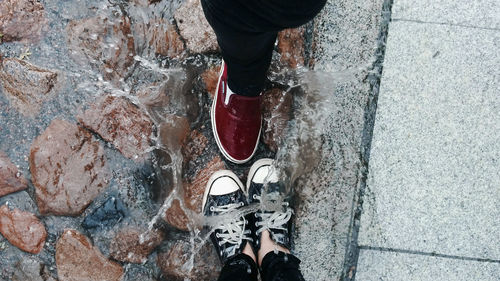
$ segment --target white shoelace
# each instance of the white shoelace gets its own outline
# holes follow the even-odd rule
[[[249,229],[245,230],[246,221],[244,217],[240,217],[238,220],[234,220],[230,222],[223,222],[215,228],[221,230],[221,233],[216,233],[216,237],[221,238],[219,242],[219,247],[226,243],[232,244],[233,246],[228,247],[228,250],[232,250],[234,252],[238,246],[242,243],[243,240],[251,240],[250,235],[251,231]],[[242,202],[240,203],[230,204],[222,206],[217,207],[213,206],[209,209],[214,212],[219,212],[219,216],[220,215],[234,211],[244,205]]]
[[[257,236],[258,235],[265,230],[275,229],[276,230],[287,230],[284,226],[290,219],[293,213],[292,209],[287,206],[289,206],[288,202],[282,202],[282,206],[286,208],[286,211],[282,212],[277,211],[270,213],[263,212],[261,213],[256,213],[255,215],[262,218],[262,221],[256,223],[256,226],[259,227],[256,232]],[[270,232],[278,238],[280,238],[284,234]],[[261,196],[253,195],[254,199],[261,201]],[[276,193],[275,196],[280,194]],[[267,196],[271,197],[270,194]]]

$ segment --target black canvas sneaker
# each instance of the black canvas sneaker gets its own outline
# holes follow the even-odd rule
[[[248,241],[252,242],[251,233],[248,223],[244,216],[236,215],[233,219],[229,216],[224,217],[221,215],[235,213],[240,208],[246,205],[246,196],[243,190],[243,185],[236,175],[232,172],[228,170],[222,170],[214,173],[209,180],[207,184],[203,199],[203,214],[208,217],[215,216],[221,216],[221,220],[217,222],[210,236],[222,263],[225,264],[228,259],[242,252],[245,246]]]
[[[291,231],[291,219],[293,214],[293,210],[289,206],[288,202],[279,201],[284,199],[281,192],[283,186],[279,180],[279,176],[276,170],[273,166],[273,159],[260,159],[251,166],[246,185],[249,204],[258,204],[259,210],[252,214],[251,219],[253,245],[256,252],[260,249],[260,241],[262,232],[265,230],[269,231],[271,239],[278,244],[288,249],[291,247],[290,235]],[[265,206],[269,204],[272,209],[269,209]],[[267,191],[262,195],[264,189]]]

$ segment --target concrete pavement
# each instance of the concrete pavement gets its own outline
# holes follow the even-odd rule
[[[360,201],[362,211],[357,242],[359,253],[355,280],[500,280],[500,1],[430,1],[394,0],[376,112],[366,186]]]

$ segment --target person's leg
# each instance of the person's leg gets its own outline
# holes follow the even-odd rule
[[[304,279],[299,268],[300,260],[291,254],[289,250],[291,245],[290,234],[291,236],[291,222],[293,211],[286,202],[286,198],[282,192],[284,187],[274,166],[272,159],[260,159],[254,163],[250,169],[246,185],[249,203],[256,204],[261,208],[258,211],[252,214],[254,218],[251,222],[252,228],[252,238],[254,242],[254,247],[258,252],[258,263],[261,268],[262,275],[261,276],[263,281],[303,281]]]
[[[205,16],[215,32],[224,60],[214,96],[211,111],[211,125],[217,145],[225,158],[236,164],[243,164],[250,160],[256,152],[262,128],[261,103],[261,95],[266,79],[266,74],[271,62],[273,48],[278,31],[286,28],[299,26],[313,18],[323,6],[326,0],[201,0]]]
[[[252,240],[248,222],[243,215],[236,215],[228,221],[224,219],[219,219],[213,227],[210,237],[217,253],[223,265],[224,265],[219,278],[220,281],[257,281],[257,274],[256,257],[250,244]],[[227,215],[231,214],[246,204],[246,196],[243,191],[243,185],[236,175],[232,172],[227,170],[221,170],[216,172],[212,175],[207,183],[202,203],[202,212],[207,219],[211,217]]]
[[[273,253],[275,252],[270,252],[264,257],[263,262],[261,266],[262,270],[262,276],[261,274],[262,281],[303,281],[305,280],[299,268],[300,260],[291,254],[287,254],[283,252]]]
[[[247,96],[258,96],[264,87],[266,77],[266,73],[270,65],[272,57],[272,53],[277,36],[277,32],[270,32],[250,34],[226,32],[222,35],[217,36],[224,60],[226,62],[228,71],[228,87],[236,94]]]
[[[268,231],[263,231],[261,238],[261,247],[258,254],[262,275],[261,274],[262,281],[305,281],[299,267],[300,261],[298,258],[291,254],[288,249],[275,243],[270,237]]]
[[[229,88],[235,93],[240,95],[253,96],[259,95],[264,85],[267,71],[270,65],[274,45],[278,31],[285,29],[299,26],[309,21],[319,12],[327,0],[312,0],[308,1],[298,0],[281,0],[269,1],[247,0],[201,0],[203,8],[206,17],[216,34],[223,58],[227,65],[228,71]]]
[[[258,269],[254,259],[247,255],[242,253],[233,257],[228,260],[221,271],[218,281],[257,281]]]
[[[278,33],[274,31],[268,32],[251,32],[236,24],[227,22],[220,19],[223,16],[216,12],[224,7],[238,4],[236,3],[222,3],[222,1],[203,0],[202,4],[206,17],[215,32],[222,56],[227,66],[229,88],[236,94],[247,96],[255,96],[259,95],[264,86],[266,76],[266,72],[270,64],[275,41]]]

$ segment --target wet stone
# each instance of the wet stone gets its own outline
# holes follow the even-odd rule
[[[150,108],[157,107],[161,107],[163,108],[168,106],[170,100],[168,95],[166,92],[167,88],[157,83],[150,83],[152,84],[142,86],[136,91],[136,95],[140,102],[142,104]]]
[[[26,189],[27,187],[27,181],[18,170],[17,168],[4,153],[0,150],[0,197],[15,192]]]
[[[45,11],[43,6],[38,0],[4,0],[0,2],[0,44],[3,42],[19,41],[26,42],[34,42],[40,39],[43,27],[45,26],[46,20],[44,16]]]
[[[110,254],[113,259],[124,262],[135,263],[144,263],[147,259],[148,255],[162,242],[164,236],[159,230],[144,230],[137,228],[127,228],[119,231],[115,236],[110,245]]]
[[[109,197],[105,202],[86,217],[85,218],[82,224],[83,227],[87,229],[101,228],[104,227],[110,227],[114,225],[118,222],[122,220],[126,215],[126,209],[122,202],[119,198],[115,197]]]
[[[173,177],[174,171],[171,158],[169,154],[164,150],[160,149],[155,149],[152,154],[152,168],[154,171],[155,175],[152,180],[151,186],[151,190],[152,198],[156,203],[162,204],[165,200],[172,190],[174,186],[173,181],[174,181]]]
[[[140,22],[134,23],[132,28],[136,42],[146,42],[147,48],[155,54],[165,56],[172,58],[178,58],[184,53],[184,43],[181,39],[174,25],[170,23],[164,18],[152,18],[149,23]]]
[[[284,136],[285,131],[288,122],[291,118],[293,101],[293,96],[289,93],[277,88],[272,89],[264,92],[262,105],[263,109],[263,120],[264,118],[262,136],[263,142],[268,146],[271,151],[276,152],[281,140]]]
[[[155,277],[157,276],[156,272],[157,268],[146,267],[141,265],[129,264],[127,264],[127,269],[125,273],[125,275],[122,281],[158,281],[160,280]]]
[[[25,61],[14,58],[1,59],[0,72],[0,79],[4,93],[13,107],[24,115],[29,116],[36,115],[43,103],[51,97],[52,91],[57,82],[57,74],[56,72],[38,67]]]
[[[195,280],[217,280],[222,266],[221,265],[217,255],[211,243],[205,243],[194,257],[194,265],[191,270],[184,264],[188,263],[191,253],[191,246],[188,241],[178,240],[168,251],[159,253],[157,259],[157,263],[167,280],[184,280],[188,279]]]
[[[188,120],[186,117],[173,115],[170,115],[166,118],[168,121],[160,125],[159,134],[161,142],[164,146],[165,145],[170,151],[181,150],[181,146],[184,142],[190,132],[190,125]]]
[[[86,130],[66,121],[55,119],[41,135],[36,138],[31,147],[30,160],[30,169],[37,199],[37,203],[42,214],[68,215],[72,216],[81,214],[86,207],[94,200],[101,191],[105,189],[108,183],[109,174],[106,168],[106,160],[103,146]]]
[[[130,66],[134,63],[135,50],[134,45],[134,39],[131,32],[130,20],[126,16],[114,17],[96,17],[78,20],[73,20],[69,22],[66,29],[68,45],[71,51],[70,54],[74,60],[83,65],[89,64],[94,68],[99,69],[105,80],[118,80],[127,74]]]
[[[304,65],[305,47],[304,43],[305,27],[298,27],[300,28],[286,29],[278,33],[278,51],[281,55],[280,62],[292,68],[296,68]]]
[[[208,143],[208,139],[202,133],[197,130],[193,130],[190,134],[186,139],[182,148],[183,161],[186,163],[198,160],[198,159],[203,153],[206,148]]]
[[[7,205],[0,206],[0,231],[5,238],[13,245],[24,251],[34,254],[39,253],[43,248],[47,233],[44,226],[34,214],[22,211],[16,208],[11,210]]]
[[[203,166],[203,167],[196,175],[193,180],[189,180],[183,184],[184,192],[184,200],[186,207],[197,213],[201,213],[203,197],[206,185],[209,179],[216,171],[224,169],[225,165],[219,156],[216,156]]]
[[[181,208],[180,203],[178,199],[174,199],[171,205],[167,210],[164,215],[164,219],[169,225],[174,227],[182,231],[189,231],[188,225],[190,221],[184,210]]]
[[[22,259],[16,264],[14,268],[14,272],[11,278],[12,281],[57,281],[48,273],[46,265],[34,259],[29,258],[27,259]]]
[[[181,35],[183,37],[190,52],[195,53],[199,53],[214,52],[218,50],[217,40],[214,32],[207,21],[203,12],[200,0],[188,0],[175,12],[174,16]]]
[[[92,245],[91,241],[85,236],[75,230],[67,228],[57,242],[56,249],[56,263],[59,281],[76,281],[85,280],[90,281],[113,280],[120,281],[123,274],[123,269],[118,263],[108,260],[100,251],[97,247]]]
[[[214,67],[207,69],[201,76],[205,86],[205,88],[210,97],[214,98],[215,92],[217,85],[218,79],[219,77],[220,67]]]
[[[78,117],[79,122],[88,129],[97,133],[104,139],[112,143],[122,154],[128,158],[140,160],[144,158],[144,156],[151,147],[151,137],[153,130],[153,123],[147,114],[127,99],[122,97],[107,96],[100,99],[90,106],[91,107]]]
[[[8,204],[10,208],[14,207],[22,210],[27,212],[36,213],[38,212],[38,208],[35,201],[32,199],[28,193],[29,189],[25,189],[25,190],[20,191],[6,195],[2,197],[0,197],[0,206],[6,204]]]
[[[202,156],[208,143],[208,139],[199,131],[193,130],[189,135],[185,137],[182,152],[184,159],[190,167],[194,166],[194,172],[188,175],[184,174],[183,190],[181,199],[174,198],[171,205],[166,211],[164,215],[164,220],[170,225],[182,231],[189,231],[189,223],[193,223],[189,216],[191,212],[197,214],[201,214],[203,196],[207,181],[214,172],[225,168],[225,164],[219,156],[206,157]],[[181,200],[185,209],[181,208]],[[188,170],[184,169],[185,173]]]

